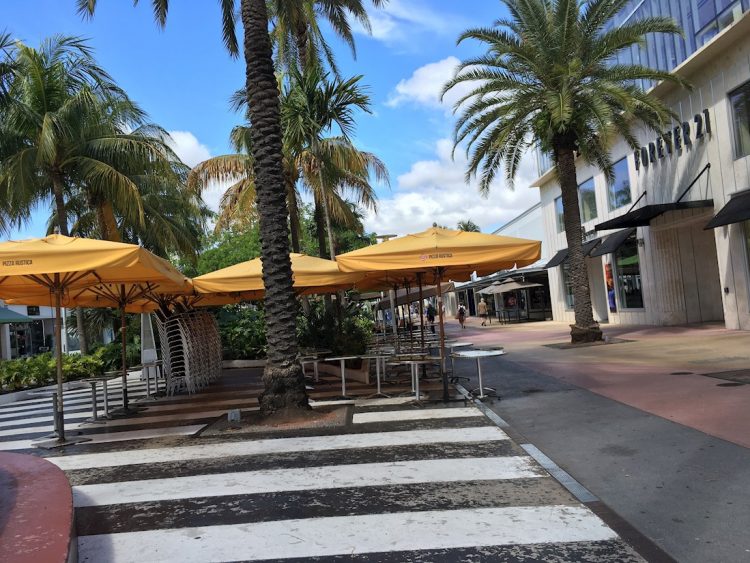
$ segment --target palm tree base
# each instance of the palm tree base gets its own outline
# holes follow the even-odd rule
[[[582,327],[575,325],[570,325],[571,331],[571,344],[579,344],[603,341],[603,334],[598,323],[596,323],[588,327]]]
[[[260,410],[263,415],[271,415],[281,411],[298,410],[310,410],[305,388],[304,378],[300,366],[296,363],[288,367],[283,367],[267,364],[263,375],[264,391],[259,397]]]

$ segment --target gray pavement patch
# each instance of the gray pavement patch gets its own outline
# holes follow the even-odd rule
[[[587,503],[597,501],[597,497],[589,491],[578,482],[569,474],[563,470],[535,446],[527,443],[519,445],[572,494],[582,503]]]

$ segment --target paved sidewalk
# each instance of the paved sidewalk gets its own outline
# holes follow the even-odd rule
[[[563,342],[566,327],[552,323],[487,328],[449,329],[450,333],[471,342],[506,346],[507,356],[487,359],[483,366],[485,384],[496,387],[503,399],[486,401],[488,406],[510,423],[512,428],[538,447],[624,519],[680,562],[692,563],[750,561],[750,538],[746,532],[750,516],[750,448],[739,446],[747,437],[743,425],[748,409],[747,402],[738,410],[726,399],[747,392],[748,387],[717,387],[721,380],[687,374],[693,394],[670,390],[657,380],[677,378],[669,374],[678,371],[695,371],[696,366],[709,366],[706,371],[721,371],[743,364],[742,355],[750,335],[709,327],[679,327],[664,329],[605,328],[605,334],[622,335],[635,342],[563,351],[544,347],[540,343]],[[692,427],[683,423],[690,408],[710,415],[715,425],[708,427],[691,417]],[[463,361],[456,367],[476,384],[475,365]],[[631,368],[631,364],[653,365],[650,376]],[[633,357],[631,363],[622,360],[627,353]]]
[[[80,561],[229,561],[242,560],[469,561],[572,561],[633,562],[643,560],[595,514],[579,502],[500,429],[473,406],[462,402],[414,407],[405,398],[356,402],[344,427],[222,436],[163,436],[171,426],[151,421],[147,430],[155,437],[126,438],[132,430],[109,429],[109,440],[79,444],[43,454],[66,472],[74,490]],[[219,391],[192,398],[177,398],[149,408],[179,406],[179,428],[206,425],[204,410],[190,410],[210,399],[218,409],[236,399]],[[0,415],[20,412],[33,404],[0,408]],[[122,429],[163,414],[149,416],[147,410]],[[14,417],[14,428],[19,429],[19,419]]]
[[[602,325],[606,337],[627,341],[615,344],[567,349],[550,348],[550,344],[569,342],[569,327],[562,323],[546,322],[480,327],[478,319],[470,318],[467,329],[461,330],[456,322],[448,322],[448,335],[473,342],[478,345],[505,345],[510,360],[515,363],[614,400],[746,447],[750,447],[750,385],[724,386],[727,381],[700,374],[750,369],[750,332],[727,330],[715,324],[680,327],[635,327]]]

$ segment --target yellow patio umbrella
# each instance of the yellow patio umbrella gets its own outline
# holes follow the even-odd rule
[[[68,306],[89,305],[98,300],[124,309],[128,302],[143,298],[157,291],[187,291],[190,282],[169,263],[137,245],[66,236],[56,234],[42,238],[0,243],[0,298],[20,304],[52,304],[56,311],[55,329],[58,397],[57,412],[58,440],[64,441],[62,378],[62,335],[61,308],[65,302]],[[123,408],[127,410],[127,392],[125,356],[123,351]],[[122,336],[125,343],[124,330]]]
[[[539,260],[541,255],[541,242],[532,240],[473,232],[458,231],[434,227],[421,232],[396,238],[336,256],[337,264],[342,272],[365,273],[365,279],[360,283],[373,285],[378,282],[392,283],[416,281],[421,285],[425,276],[432,275],[437,288],[441,354],[444,358],[445,344],[441,286],[443,278],[458,281],[468,280],[472,274],[485,275],[504,269],[527,266]],[[443,372],[444,400],[448,399],[448,385],[447,374]]]
[[[197,277],[192,280],[194,290],[196,294],[205,296],[203,300],[196,299],[195,305],[220,304],[223,299],[234,299],[226,302],[232,302],[244,299],[261,299],[265,293],[262,276],[262,265],[260,259],[253,259]],[[365,277],[363,273],[344,273],[339,270],[336,262],[329,260],[291,252],[290,256],[293,275],[293,287],[298,294],[330,293],[352,287]]]

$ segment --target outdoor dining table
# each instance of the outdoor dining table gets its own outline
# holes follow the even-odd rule
[[[369,397],[389,397],[391,396],[381,391],[381,361],[383,368],[383,376],[385,376],[385,370],[386,360],[391,354],[377,353],[367,354],[369,355],[358,356],[363,360],[375,359],[376,368],[376,381],[377,389],[375,394]]]
[[[449,350],[449,354],[451,358],[451,373],[454,379],[455,377],[455,364],[454,357],[453,353],[455,349],[460,348],[473,346],[473,343],[464,341],[454,341],[445,344]]]
[[[419,389],[419,366],[425,366],[435,362],[436,358],[427,359],[423,358],[421,359],[414,359],[402,360],[403,363],[410,366],[412,385],[412,390],[415,396],[415,401],[420,401],[421,397]]]
[[[110,380],[120,376],[120,371],[116,372],[107,372],[107,374],[100,376],[95,376],[83,379],[82,381],[89,384],[91,386],[92,398],[92,422],[99,422],[97,399],[97,383],[102,382],[103,394],[104,417],[109,418],[107,382]]]
[[[359,358],[359,356],[342,356],[338,357],[333,357],[325,358],[325,361],[340,361],[340,367],[342,383],[342,397],[347,398],[346,392],[345,373],[345,361]]]
[[[465,358],[469,359],[473,358],[476,359],[479,387],[471,391],[472,395],[479,391],[479,398],[485,398],[483,383],[481,364],[481,359],[483,358],[504,355],[505,351],[502,349],[497,349],[495,350],[473,350],[459,351],[452,354],[452,357]],[[497,394],[496,390],[488,387],[487,390],[492,393]]]

